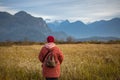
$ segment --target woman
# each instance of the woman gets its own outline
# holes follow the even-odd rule
[[[62,63],[63,59],[63,54],[59,48],[58,48],[54,42],[54,37],[52,36],[48,36],[47,39],[48,44],[47,42],[42,48],[39,54],[39,59],[42,63],[42,71],[43,75],[46,79],[47,80],[58,80],[58,79],[60,76],[60,64]],[[46,66],[46,64],[47,58],[49,54],[49,51],[52,51],[53,56],[54,54],[54,59],[56,63],[55,67],[51,67],[53,68]]]

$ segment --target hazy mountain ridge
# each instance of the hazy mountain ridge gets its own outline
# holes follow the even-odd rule
[[[84,38],[96,36],[100,37],[98,36],[109,37],[111,36],[116,37],[120,37],[120,18],[114,18],[112,19],[107,21],[103,20],[94,22],[89,24],[84,24],[83,22],[79,21],[73,22],[71,23],[67,20],[66,20],[62,22],[58,24],[60,25],[54,25],[54,21],[53,23],[48,23],[48,25],[52,30],[57,31],[63,31],[67,33],[68,35],[72,35],[73,37],[80,38]]]
[[[60,21],[57,21],[53,23],[46,23],[42,18],[38,18],[31,15],[26,12],[22,11],[21,11],[17,13],[13,15],[12,15],[6,12],[0,12],[0,41],[4,41],[8,40],[13,41],[20,41],[24,40],[35,41],[44,41],[47,36],[49,35],[53,35],[59,40],[65,40],[68,36],[69,35],[74,37],[78,39],[76,40],[116,40],[114,39],[118,40],[120,37],[120,18],[114,18],[110,20],[106,21],[104,20],[98,21],[88,24],[86,24],[81,21],[72,22],[72,23],[67,20],[63,21],[63,20],[59,22]],[[97,36],[98,37],[93,37],[93,36]],[[103,37],[100,37],[101,36]]]
[[[31,15],[23,11],[21,11],[19,12],[14,15],[12,15],[6,12],[0,12],[0,41],[4,41],[8,40],[13,41],[21,41],[27,39],[25,40],[34,41],[44,41],[47,36],[49,35],[53,35],[58,39],[65,39],[67,35],[66,36],[64,32],[64,35],[62,32],[60,35],[60,32],[54,32],[48,27],[46,23],[42,18],[38,18],[34,17]],[[59,36],[61,37],[58,37]]]

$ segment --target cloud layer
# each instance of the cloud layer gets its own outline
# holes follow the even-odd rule
[[[1,0],[0,3],[0,11],[5,11],[9,12],[13,14],[19,11],[23,10],[28,12],[32,14],[33,16],[37,16],[42,17],[45,19],[49,18],[53,20],[66,19],[68,19],[72,21],[79,20],[83,21],[84,22],[90,22],[103,19],[110,19],[114,17],[120,17],[120,0]]]

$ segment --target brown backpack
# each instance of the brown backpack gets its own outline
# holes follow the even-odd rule
[[[44,58],[45,60],[45,64],[47,67],[54,68],[56,65],[55,57],[53,53],[53,50],[48,50],[48,51],[45,56]]]

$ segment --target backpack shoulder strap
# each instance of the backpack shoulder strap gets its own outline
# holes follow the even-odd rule
[[[42,61],[43,63],[46,57],[50,51],[48,48],[48,51],[45,55]]]

